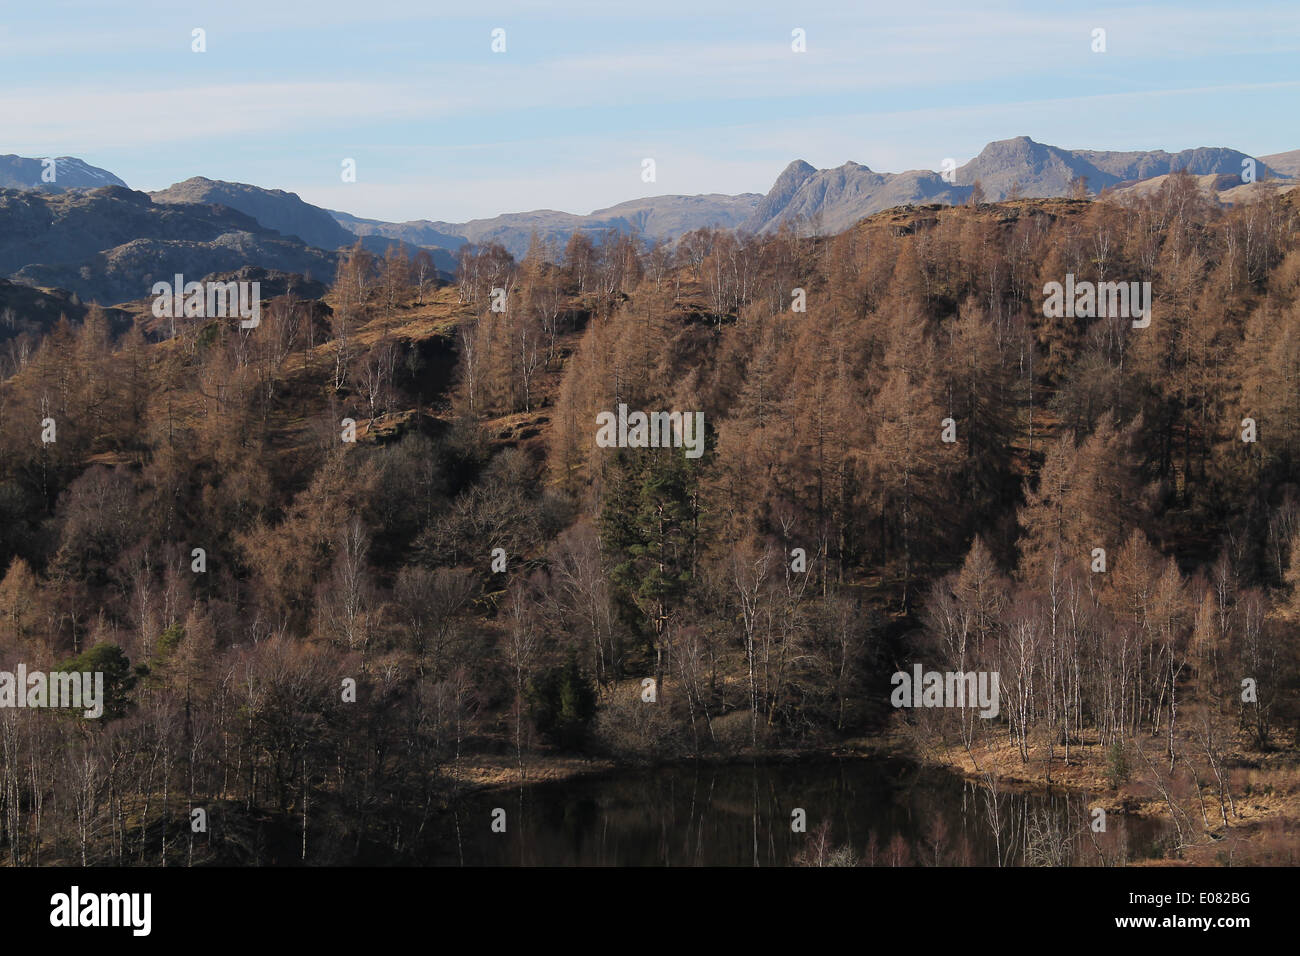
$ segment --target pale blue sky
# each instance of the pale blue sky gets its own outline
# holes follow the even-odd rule
[[[113,171],[135,188],[155,189],[194,175],[293,190],[310,202],[374,218],[462,220],[542,207],[584,213],[631,198],[668,193],[765,192],[788,162],[800,157],[822,168],[853,160],[883,171],[938,167],[945,156],[964,163],[988,141],[1020,135],[1071,148],[1140,149],[1228,146],[1257,155],[1300,148],[1300,3],[1074,3],[972,2],[791,2],[686,0],[439,3],[380,0],[19,3],[9,0],[0,21],[0,151],[29,156],[74,155]],[[190,52],[193,27],[207,30],[207,53]],[[340,182],[340,162],[356,159],[357,183]],[[1091,52],[1091,31],[1106,29],[1107,53]],[[807,53],[791,52],[791,30],[806,30]],[[655,158],[657,182],[641,182],[641,160]],[[506,29],[506,53],[491,52],[491,30]]]

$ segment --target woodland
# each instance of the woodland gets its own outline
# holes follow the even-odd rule
[[[1062,781],[1080,766],[1167,816],[1183,848],[1246,834],[1239,862],[1295,862],[1284,824],[1300,811],[1300,227],[1296,198],[1259,185],[1252,200],[1222,208],[1180,174],[1149,195],[893,208],[828,237],[797,223],[760,236],[703,228],[671,245],[617,232],[533,246],[519,261],[494,244],[462,247],[455,282],[440,281],[428,256],[346,250],[324,298],[273,297],[251,330],[234,319],[153,319],[145,288],[118,335],[101,308],[41,330],[10,311],[0,327],[0,668],[103,671],[108,701],[98,721],[56,710],[0,709],[0,857],[15,865],[411,862],[482,759],[497,759],[521,779],[561,756],[644,764],[834,750],[884,738],[922,758],[957,753],[969,770]],[[894,710],[889,676],[914,667],[999,673],[1002,706],[993,720],[968,709]],[[597,420],[620,407],[704,414],[704,449],[601,447]],[[1045,311],[1045,285],[1077,281],[1151,283],[1151,323]]]

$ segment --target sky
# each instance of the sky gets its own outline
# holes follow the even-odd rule
[[[432,0],[287,0],[4,2],[0,12],[0,152],[32,157],[71,155],[114,172],[135,189],[153,190],[196,175],[295,191],[307,202],[373,219],[461,221],[538,208],[585,213],[634,198],[666,194],[766,192],[787,164],[798,158],[824,169],[852,160],[883,172],[939,168],[946,157],[965,163],[988,142],[1020,135],[1065,148],[1177,150],[1201,146],[1228,146],[1256,156],[1300,148],[1300,2],[1112,2],[929,2],[713,0],[561,0],[448,4]],[[355,161],[356,182],[343,182],[343,162]],[[493,52],[493,30],[504,30],[505,52]],[[203,29],[206,51],[194,52],[193,30]],[[803,30],[806,51],[792,50],[794,30]],[[1105,30],[1105,52],[1093,52],[1097,29]],[[654,182],[642,178],[645,159],[654,159]]]

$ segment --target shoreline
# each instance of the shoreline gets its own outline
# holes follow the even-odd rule
[[[833,746],[804,749],[781,748],[655,761],[632,761],[541,752],[525,757],[523,786],[556,783],[610,773],[659,767],[730,766],[754,762],[772,764],[857,759],[905,761],[923,769],[940,770],[979,784],[992,772],[1000,790],[1025,794],[1067,793],[1086,797],[1088,808],[1175,825],[1174,810],[1160,791],[1136,772],[1117,788],[1108,780],[1107,748],[1093,741],[1070,746],[1070,764],[1064,763],[1064,750],[1056,748],[1051,764],[1032,747],[1028,761],[1021,762],[1018,749],[1008,742],[981,743],[970,753],[963,746],[919,747],[907,735],[896,732],[847,740]],[[1300,764],[1293,754],[1280,753],[1237,755],[1229,771],[1231,800],[1226,829],[1211,779],[1200,779],[1201,790],[1183,794],[1177,803],[1190,839],[1177,847],[1177,854],[1129,865],[1213,866],[1236,861],[1237,856],[1275,855],[1289,852],[1275,838],[1300,822]],[[453,784],[452,801],[477,793],[519,788],[517,756],[510,754],[463,754],[459,766],[443,768]]]

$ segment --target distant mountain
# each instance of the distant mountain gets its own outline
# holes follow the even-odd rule
[[[1184,169],[1197,176],[1240,176],[1247,154],[1227,148],[1195,148],[1172,154],[1162,151],[1115,152],[1065,149],[1038,143],[1025,136],[989,143],[978,156],[956,169],[952,185],[937,173],[922,169],[899,173],[877,173],[853,161],[835,169],[817,170],[801,160],[788,166],[742,228],[756,233],[771,232],[784,222],[811,221],[819,224],[819,232],[838,232],[870,214],[899,205],[934,203],[952,204],[966,201],[978,179],[988,201],[1004,200],[1016,189],[1026,198],[1051,198],[1069,195],[1071,180],[1083,175],[1093,195],[1108,187],[1148,180]],[[1278,173],[1266,157],[1255,157],[1257,179],[1274,178]]]
[[[73,157],[58,157],[54,159],[54,182],[45,182],[42,177],[47,168],[43,160],[38,158],[26,158],[10,154],[0,156],[0,188],[40,190],[46,192],[59,192],[69,189],[89,189],[112,185],[126,188],[126,183],[108,171],[91,165]]]
[[[429,246],[436,268],[449,279],[456,267],[454,257],[435,243],[412,242],[399,234],[391,235],[381,232],[355,232],[341,225],[342,216],[303,201],[297,194],[278,189],[268,189],[247,184],[211,180],[201,177],[193,178],[149,194],[153,200],[162,203],[197,203],[226,206],[253,218],[262,226],[276,231],[287,238],[296,238],[313,247],[331,251],[355,244],[360,239],[364,248],[381,257],[395,243],[405,246],[408,255],[413,255],[423,246]],[[361,224],[371,221],[345,217]]]
[[[1049,198],[1067,195],[1074,176],[1086,176],[1089,191],[1095,194],[1108,187],[1183,171],[1196,175],[1224,175],[1241,176],[1244,161],[1253,157],[1234,149],[1204,147],[1185,150],[1173,154],[1163,151],[1111,151],[1069,150],[1038,143],[1024,136],[988,144],[978,156],[957,170],[957,182],[968,185],[979,179],[989,201],[1004,199],[1017,184],[1026,198]],[[1256,178],[1261,179],[1277,175],[1260,159],[1256,158]]]
[[[1258,157],[1262,161],[1279,174],[1293,178],[1300,177],[1300,150],[1285,152]]]
[[[355,242],[355,236],[337,223],[327,211],[303,201],[297,194],[278,189],[267,189],[246,184],[210,180],[203,177],[195,177],[149,194],[154,203],[220,204],[246,214],[266,228],[275,230],[287,238],[296,237],[308,245],[331,251]]]
[[[761,232],[766,224],[776,222],[803,185],[818,172],[815,167],[803,160],[795,160],[785,168],[769,191],[759,202],[744,225],[748,231]],[[812,189],[810,193],[818,192]]]
[[[154,282],[180,273],[198,281],[210,273],[237,270],[248,265],[332,280],[336,262],[335,255],[284,237],[242,213],[216,204],[154,203],[147,194],[115,185],[94,190],[58,193],[0,190],[0,274],[28,284],[65,289],[76,293],[85,302],[115,303],[141,298]]]
[[[467,243],[499,242],[518,259],[526,254],[533,231],[544,241],[563,246],[574,232],[584,232],[594,237],[611,229],[639,234],[647,238],[673,240],[688,232],[705,226],[736,227],[748,218],[762,198],[759,194],[747,193],[734,196],[715,194],[688,196],[672,195],[633,200],[583,215],[550,210],[537,210],[457,223],[423,220],[393,223],[358,218],[336,211],[330,212],[341,225],[362,236],[378,235],[422,246],[453,250]]]
[[[441,231],[436,227],[444,224],[436,224],[424,219],[398,223],[356,217],[344,212],[328,210],[329,215],[342,227],[357,237],[379,237],[408,243],[417,247],[434,247],[452,251],[469,241],[463,234]]]
[[[774,231],[783,223],[808,222],[819,232],[830,233],[842,231],[866,216],[894,206],[932,203],[957,204],[965,201],[971,191],[970,187],[947,183],[934,171],[914,170],[899,174],[877,173],[855,162],[848,162],[836,169],[818,170],[801,160],[790,164],[742,226],[745,231],[763,233]]]

